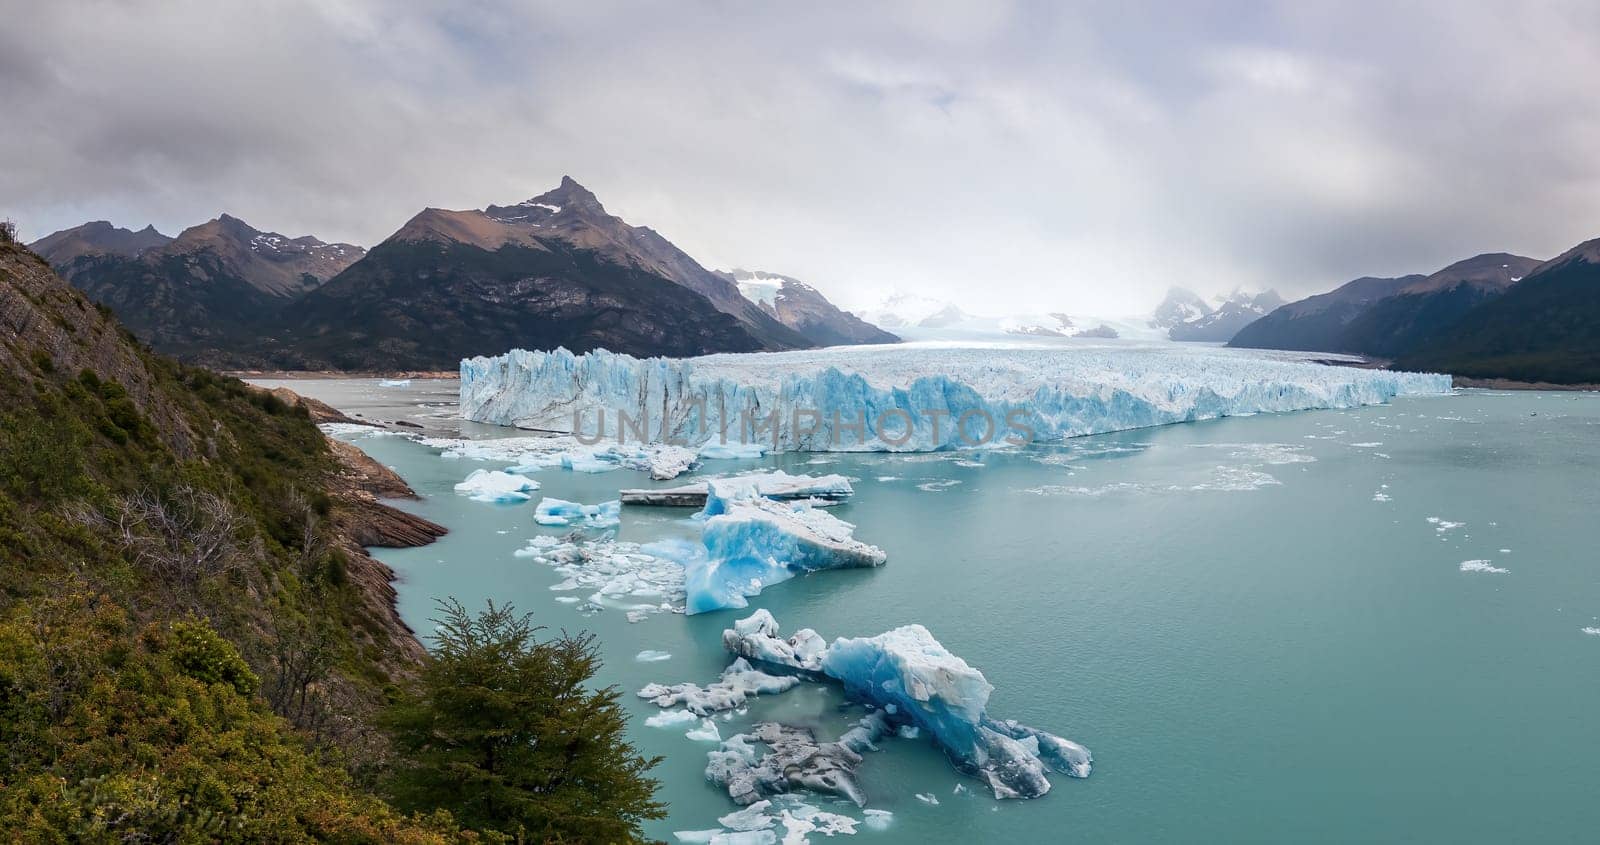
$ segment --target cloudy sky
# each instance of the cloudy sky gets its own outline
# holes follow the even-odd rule
[[[411,2],[324,0],[271,3],[0,0],[6,24],[0,30],[0,208],[30,239],[93,218],[174,232],[225,210],[263,229],[374,245],[424,206],[464,208],[526,199],[570,174],[631,223],[653,226],[710,267],[753,266],[798,276],[851,305],[899,287],[953,300],[980,314],[1032,307],[1114,315],[1146,311],[1172,283],[1211,293],[1241,285],[1307,294],[1359,275],[1423,272],[1478,252],[1506,250],[1545,258],[1600,231],[1600,3],[1448,2],[1115,3],[897,2]]]

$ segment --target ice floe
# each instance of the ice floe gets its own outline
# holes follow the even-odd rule
[[[753,456],[755,446],[773,450],[926,451],[1062,438],[1171,423],[1257,413],[1380,404],[1403,394],[1449,394],[1449,376],[1331,366],[1224,349],[1194,348],[993,349],[887,346],[880,349],[822,349],[791,353],[723,354],[691,359],[637,358],[599,350],[583,354],[513,350],[503,355],[462,360],[459,403],[464,419],[550,431],[618,434],[623,414],[645,442],[708,445],[701,458]],[[614,432],[599,431],[600,413],[609,412]]]
[[[1093,761],[1088,749],[1074,742],[1011,720],[993,719],[986,710],[992,687],[982,673],[948,651],[921,625],[906,625],[874,637],[840,638],[823,647],[820,636],[808,629],[784,639],[773,616],[762,609],[723,632],[724,645],[737,656],[718,682],[704,688],[692,683],[647,686],[638,693],[664,709],[681,705],[700,715],[740,706],[752,692],[784,692],[806,679],[839,683],[847,697],[872,709],[868,717],[833,743],[817,742],[813,734],[775,725],[732,737],[709,758],[707,777],[729,789],[731,798],[742,802],[794,788],[797,782],[774,772],[794,773],[817,782],[803,787],[835,792],[862,803],[854,773],[861,752],[873,749],[880,738],[906,725],[928,734],[958,769],[984,780],[996,798],[1031,798],[1049,792],[1048,769],[1076,777],[1088,777]],[[792,674],[771,675],[751,665],[751,658],[778,671]],[[773,751],[760,755],[751,743],[764,743]],[[803,763],[822,755],[809,770]]]
[[[614,500],[594,505],[588,505],[550,497],[542,498],[536,507],[535,520],[540,525],[555,527],[584,526],[594,528],[614,527],[620,525],[620,501]]]
[[[636,662],[660,662],[672,659],[672,653],[659,650],[642,650],[635,657]]]
[[[772,675],[755,668],[743,658],[736,658],[722,674],[720,680],[703,687],[689,682],[671,685],[649,684],[638,692],[639,696],[662,708],[676,707],[681,704],[696,716],[705,716],[715,712],[730,710],[743,705],[749,697],[764,694],[774,694],[786,691],[800,682],[798,677],[790,675]]]
[[[1459,571],[1469,573],[1494,574],[1505,574],[1510,573],[1508,569],[1495,566],[1488,560],[1477,559],[1460,562]]]
[[[454,486],[455,491],[476,501],[504,503],[512,503],[528,501],[531,497],[531,492],[538,490],[540,486],[538,482],[521,475],[495,470],[478,469],[474,471],[463,481]]]

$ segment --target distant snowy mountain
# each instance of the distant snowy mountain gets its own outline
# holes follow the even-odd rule
[[[736,269],[718,274],[734,282],[743,296],[771,316],[818,346],[890,343],[898,342],[899,338],[837,307],[815,288],[794,278],[770,272]]]
[[[1214,311],[1201,296],[1185,288],[1174,286],[1169,289],[1165,297],[1152,314],[1148,323],[1152,328],[1168,329],[1181,324],[1195,321],[1210,315]]]
[[[1167,328],[1170,339],[1182,341],[1227,342],[1246,326],[1283,305],[1284,301],[1274,289],[1255,295],[1236,288],[1232,293],[1219,297],[1220,302],[1216,310],[1193,319],[1181,322]]]
[[[975,315],[950,302],[897,290],[878,302],[859,309],[854,312],[873,323],[892,330],[907,340],[1000,340],[1030,338],[1093,338],[1100,339],[1129,338],[1143,340],[1164,339],[1164,332],[1151,328],[1142,318],[1112,318],[1075,314],[1064,311],[1020,312],[997,315]]]
[[[895,291],[879,302],[853,311],[857,316],[874,325],[891,330],[920,328],[933,329],[948,327],[971,318],[953,303],[917,294]]]

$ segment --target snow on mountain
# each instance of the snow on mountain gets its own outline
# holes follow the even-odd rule
[[[1284,304],[1284,300],[1273,289],[1255,295],[1238,288],[1228,294],[1215,297],[1219,304],[1216,310],[1202,316],[1173,325],[1168,328],[1168,337],[1179,341],[1227,342],[1244,327],[1266,315]]]
[[[1326,366],[1283,354],[1271,356],[1210,347],[1107,345],[950,346],[912,344],[765,354],[722,354],[690,359],[635,358],[599,350],[589,353],[512,351],[502,356],[461,361],[460,402],[462,417],[472,421],[594,436],[602,409],[612,424],[599,435],[619,438],[618,415],[625,413],[637,428],[631,436],[692,444],[716,442],[724,431],[728,442],[757,442],[774,451],[926,451],[1044,441],[1148,426],[1257,413],[1381,404],[1399,395],[1449,393],[1450,376]]]
[[[1170,288],[1164,298],[1151,315],[1148,323],[1154,328],[1169,329],[1176,325],[1200,319],[1212,313],[1213,309],[1197,294],[1185,288],[1175,286]]]
[[[863,319],[893,331],[906,340],[927,341],[1005,341],[1021,338],[1051,339],[1072,338],[1155,340],[1165,338],[1164,332],[1153,328],[1140,318],[1111,318],[1058,311],[1017,312],[988,315],[973,314],[948,301],[903,291],[896,291],[875,303],[852,310]]]

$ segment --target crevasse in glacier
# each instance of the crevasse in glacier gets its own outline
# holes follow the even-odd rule
[[[1400,395],[1449,393],[1449,376],[1330,366],[1288,356],[1204,347],[1052,348],[944,348],[887,346],[778,353],[714,355],[691,359],[637,358],[598,350],[583,354],[513,350],[501,356],[465,359],[460,366],[461,413],[469,420],[563,432],[591,441],[654,442],[702,447],[701,456],[735,454],[738,446],[824,451],[922,451],[1062,438],[1164,424],[1256,413],[1380,404]]]

